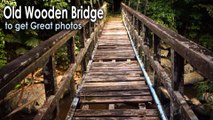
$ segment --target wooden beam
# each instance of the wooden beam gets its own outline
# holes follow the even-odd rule
[[[164,86],[170,95],[179,106],[184,114],[185,118],[188,120],[198,120],[198,119],[194,113],[190,108],[183,97],[180,93],[181,92],[175,91],[174,92],[172,88],[171,81],[172,81],[169,76],[162,67],[158,61],[154,60],[154,55],[153,57],[152,53],[147,45],[144,44],[142,40],[142,37],[137,34],[139,33],[136,33],[137,37],[140,41],[140,45],[142,46],[144,52],[147,56],[147,58],[149,62],[150,63],[152,68],[156,71],[158,78],[162,79],[161,80],[161,82]],[[131,29],[135,26],[131,25],[129,21],[131,20],[127,20],[127,24],[130,24],[130,30]],[[182,104],[183,103],[185,104]]]
[[[72,37],[78,32],[76,31],[63,31],[59,33],[50,38],[37,47],[31,50],[27,53],[11,62],[2,69],[0,71],[0,76],[4,76],[0,78],[0,99],[3,99],[10,90],[14,89],[15,86],[29,74],[33,72],[39,68],[44,66],[44,65],[51,55],[55,53],[58,49],[59,48],[63,45]],[[83,20],[79,22],[83,25],[84,25],[89,21],[85,21]]]
[[[67,41],[67,51],[69,62],[70,63],[74,63],[75,61],[75,41],[74,37],[71,37],[70,40]]]
[[[213,81],[213,53],[205,48],[193,42],[186,38],[167,28],[155,23],[153,20],[142,14],[136,11],[122,3],[122,8],[130,14],[135,16],[136,17],[146,26],[159,37],[165,42],[169,45],[179,54],[185,59],[194,67],[201,73],[210,80]]]
[[[45,92],[46,98],[48,98],[50,96],[55,94],[57,87],[57,82],[55,76],[56,76],[55,71],[56,70],[55,67],[55,61],[53,56],[50,56],[48,61],[44,68],[43,69],[44,82]]]

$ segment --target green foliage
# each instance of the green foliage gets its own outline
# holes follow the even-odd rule
[[[175,26],[175,14],[173,9],[172,8],[172,2],[169,0],[149,0],[148,5],[147,12],[146,14],[153,19],[158,23],[166,26],[173,29],[177,28]]]
[[[209,93],[213,93],[213,82],[207,81],[203,81],[205,82],[200,82],[195,85],[195,87],[197,90],[198,94],[197,95],[199,99],[202,99],[203,95],[203,94],[208,92]]]
[[[5,65],[7,61],[6,57],[6,53],[4,49],[5,46],[4,35],[3,31],[0,29],[0,68],[1,68]]]
[[[38,35],[35,31],[31,30],[24,30],[26,31],[22,31],[18,32],[12,31],[12,34],[7,34],[5,37],[5,41],[9,44],[7,45],[16,46],[12,48],[10,48],[10,50],[14,50],[17,55],[22,55],[28,51],[29,50],[35,47],[40,44],[41,41],[42,40],[38,39]]]
[[[64,46],[63,46],[59,49],[58,50],[55,55],[56,65],[56,67],[60,69],[65,70],[70,66],[68,66],[69,64],[69,60],[67,56],[67,49],[65,44]]]
[[[66,2],[63,0],[44,0],[45,4],[44,2],[44,6],[48,7],[52,7],[53,6],[57,8],[57,9],[68,8],[69,7],[67,2]]]

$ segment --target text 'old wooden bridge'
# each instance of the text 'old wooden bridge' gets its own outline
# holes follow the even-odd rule
[[[71,93],[73,99],[66,117],[67,120],[74,119],[85,119],[94,120],[98,119],[117,120],[136,120],[140,119],[145,120],[168,119],[185,120],[199,120],[188,104],[183,96],[183,72],[184,61],[186,61],[199,71],[206,79],[213,80],[213,53],[165,27],[155,23],[154,21],[122,3],[122,17],[117,17],[100,20],[95,23],[84,20],[80,21],[83,27],[80,31],[62,31],[47,40],[27,53],[11,62],[0,71],[0,98],[2,102],[8,93],[29,74],[35,71],[39,68],[44,67],[43,72],[46,100],[43,106],[34,118],[35,120],[46,119],[52,119],[58,114],[60,110],[58,106],[61,98],[67,90]],[[55,76],[55,70],[54,53],[65,44],[67,47],[67,52],[70,64],[68,69],[63,76],[61,85],[57,87]],[[171,47],[171,58],[172,64],[171,77],[160,64],[160,45],[161,41],[167,44]],[[167,91],[170,97],[169,104],[169,110],[166,111],[159,96],[159,92],[156,88],[163,86]],[[83,73],[82,82],[80,86],[75,91],[73,76],[80,64]],[[80,52],[75,57],[75,34],[80,33]],[[149,76],[145,70],[150,69],[154,74],[152,83]],[[102,7],[107,15],[107,6],[105,3]]]

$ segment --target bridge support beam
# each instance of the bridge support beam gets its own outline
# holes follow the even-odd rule
[[[176,52],[172,49],[171,48],[171,52],[172,66],[172,78],[171,85],[173,90],[176,91],[180,92],[183,96],[184,84],[183,74],[184,68],[184,58],[181,56]],[[171,104],[170,107],[170,114],[171,118],[170,119],[172,120],[177,119],[181,119],[181,111],[178,105],[176,105],[174,100],[172,99],[174,98],[171,98],[170,103]]]
[[[55,78],[55,63],[54,63],[55,61],[53,56],[50,56],[48,61],[46,65],[43,70],[44,80],[45,92],[46,98],[47,98],[52,95],[54,95],[56,91],[57,85]]]

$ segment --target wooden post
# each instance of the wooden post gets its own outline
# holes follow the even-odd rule
[[[177,52],[172,49],[171,50],[172,67],[172,79],[171,83],[173,91],[178,91],[183,94],[184,86],[183,71],[184,73],[184,58],[177,53]],[[181,119],[181,112],[180,107],[176,105],[173,99],[171,97],[170,102],[170,120],[177,119]]]
[[[172,84],[171,84],[173,89],[176,91],[178,91],[183,94],[184,86],[184,81],[183,77],[184,69],[184,58],[181,56],[176,52],[172,49],[171,51],[172,67]]]
[[[141,33],[141,22],[138,18],[137,23],[138,21],[137,25],[138,23],[137,28],[138,34],[140,37]]]
[[[74,63],[75,61],[75,41],[74,37],[71,37],[70,40],[67,41],[67,51],[69,62],[70,63]]]
[[[90,20],[88,23],[88,30],[89,38],[93,30],[92,29],[92,24]]]
[[[156,35],[154,33],[153,41],[153,45],[154,49],[153,47],[154,53],[154,60],[159,62],[160,63],[161,56],[160,43],[160,38]],[[155,89],[160,101],[162,101],[162,99],[161,95],[162,95],[160,90],[158,89],[161,85],[161,82],[158,76],[157,75],[156,71],[154,69],[153,75],[154,73],[154,85]]]
[[[50,56],[48,61],[46,65],[43,69],[44,80],[45,92],[46,97],[47,99],[50,95],[54,95],[56,91],[57,85],[55,78],[55,63],[54,63],[55,61],[53,56]]]
[[[85,46],[85,27],[82,27],[81,31],[80,29],[80,48],[84,48]]]
[[[71,37],[70,40],[67,41],[67,51],[69,62],[70,64],[75,62],[75,41],[74,37]],[[68,89],[69,89],[70,93],[70,95],[71,99],[73,99],[75,95],[76,91],[75,93],[75,82],[73,78],[73,76],[70,80],[69,86],[70,85]]]

